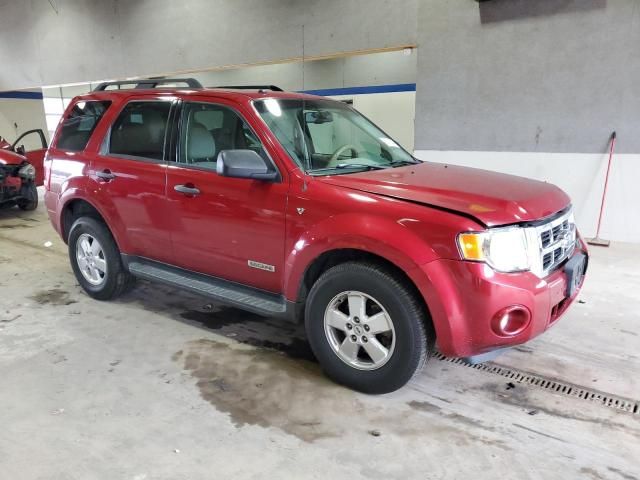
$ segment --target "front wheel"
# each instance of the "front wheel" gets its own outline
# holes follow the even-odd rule
[[[427,311],[417,295],[403,279],[381,266],[371,263],[348,262],[332,268],[325,272],[312,287],[306,306],[305,322],[310,345],[326,374],[337,382],[359,391],[378,394],[392,392],[404,386],[422,367],[432,352],[434,341]]]
[[[31,211],[36,209],[38,205],[38,194],[36,186],[32,181],[27,184],[22,186],[21,193],[22,197],[16,202],[19,208],[24,211]]]

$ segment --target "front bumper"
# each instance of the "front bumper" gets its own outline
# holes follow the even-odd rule
[[[0,179],[0,204],[7,203],[13,203],[23,197],[23,188],[29,183],[18,176],[6,176]]]
[[[494,350],[521,344],[539,335],[556,323],[577,297],[583,281],[574,289],[572,295],[568,296],[568,277],[563,265],[542,279],[529,272],[508,274],[497,272],[484,263],[442,259],[425,264],[421,268],[426,277],[424,284],[418,285],[429,308],[436,332],[439,350],[446,356],[467,357],[478,355]],[[497,313],[506,308],[514,305],[527,307],[531,315],[528,326],[514,335],[497,335],[491,326],[492,320]],[[579,246],[568,260],[582,254],[588,256],[585,244],[580,239]]]

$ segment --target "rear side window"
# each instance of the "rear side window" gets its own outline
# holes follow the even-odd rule
[[[158,160],[162,160],[164,156],[166,134],[171,102],[167,101],[134,101],[127,104],[118,117],[111,128],[111,134],[109,142],[109,153],[115,155]]]
[[[61,130],[56,146],[58,149],[72,151],[81,151],[85,149],[88,142],[99,121],[110,106],[111,101],[87,101],[76,103],[69,114],[63,119]]]

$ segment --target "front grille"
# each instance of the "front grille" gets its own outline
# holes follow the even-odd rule
[[[545,248],[558,241],[557,240],[570,229],[569,220],[565,219],[562,223],[554,226],[548,229],[544,226],[545,229],[540,233],[540,238],[542,247]]]
[[[15,185],[10,185],[6,178],[10,177],[17,176],[17,172],[19,168],[19,165],[17,168],[13,165],[0,165],[0,204],[4,203],[5,201],[10,200],[17,195],[18,191]]]
[[[576,242],[576,231],[573,213],[571,210],[562,215],[535,227],[536,234],[540,253],[540,263],[537,267],[537,273],[542,277],[546,276],[554,270],[569,257],[573,254]]]

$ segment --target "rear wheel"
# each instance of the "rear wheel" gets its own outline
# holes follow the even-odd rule
[[[33,182],[30,182],[22,187],[21,192],[22,197],[16,202],[19,208],[25,211],[31,211],[36,209],[38,205],[38,194],[36,186]]]
[[[349,262],[331,268],[321,276],[312,288],[307,302],[305,320],[310,344],[322,367],[330,378],[344,385],[366,393],[387,393],[401,388],[420,370],[432,352],[433,344],[429,319],[426,311],[416,294],[405,281],[379,265],[366,263]]]
[[[132,277],[125,269],[122,263],[119,250],[109,230],[102,222],[90,217],[81,217],[74,222],[69,233],[68,246],[70,260],[72,268],[79,283],[88,294],[95,299],[106,300],[114,298],[122,294],[132,284]]]

